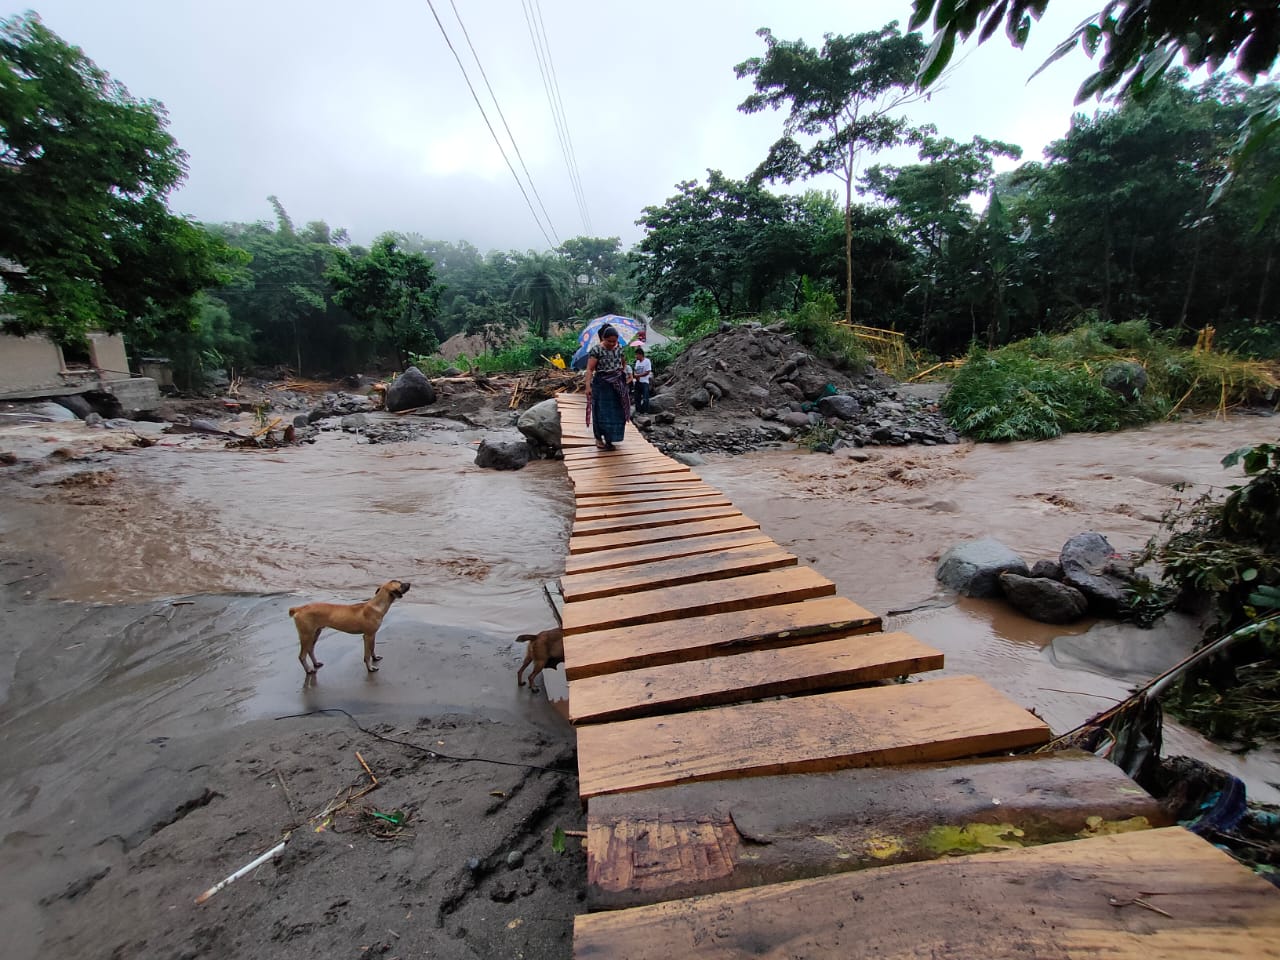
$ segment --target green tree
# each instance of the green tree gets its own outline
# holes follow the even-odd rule
[[[406,253],[398,249],[395,236],[382,235],[367,254],[359,255],[338,248],[325,275],[334,292],[334,301],[351,315],[355,322],[347,328],[353,340],[367,344],[375,351],[385,348],[393,349],[402,368],[406,365],[410,354],[430,354],[438,345],[438,328],[434,326],[439,293],[432,262],[421,253]]]
[[[528,306],[531,327],[541,339],[547,340],[552,322],[565,320],[573,281],[562,258],[555,254],[530,252],[519,260],[513,278],[513,300]]]
[[[767,46],[766,56],[750,58],[734,67],[737,78],[752,77],[756,91],[738,106],[745,113],[789,107],[783,137],[774,144],[752,179],[792,181],[832,173],[845,185],[845,320],[853,321],[853,188],[859,156],[901,144],[911,133],[905,120],[892,114],[920,96],[913,84],[926,49],[918,33],[900,34],[895,21],[876,31],[850,35],[825,35],[821,51],[799,41],[778,41],[767,28],[757,31]]]
[[[972,196],[989,192],[994,176],[994,157],[999,156],[1018,158],[1022,152],[1017,146],[976,136],[966,144],[945,137],[924,136],[919,149],[920,164],[899,167],[878,165],[869,169],[862,179],[862,189],[881,197],[893,213],[895,221],[917,252],[921,266],[917,287],[920,292],[919,343],[929,348],[936,291],[944,287],[943,278],[949,261],[954,257],[953,244],[962,244],[973,235],[978,222],[967,201]]]
[[[5,226],[0,231],[0,321],[6,331],[21,334],[43,330],[62,342],[74,342],[91,328],[146,336],[161,330],[189,328],[197,313],[196,293],[225,281],[236,257],[198,225],[167,211],[166,196],[185,177],[186,157],[169,134],[163,104],[134,99],[125,88],[43,24],[35,14],[0,21],[0,208]]]

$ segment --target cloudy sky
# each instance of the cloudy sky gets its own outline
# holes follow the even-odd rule
[[[171,198],[174,210],[207,221],[271,219],[267,196],[277,194],[297,223],[322,219],[364,243],[385,230],[417,232],[434,239],[470,241],[482,249],[544,249],[549,246],[492,137],[432,13],[432,2],[499,135],[506,135],[467,41],[475,50],[550,221],[552,242],[583,234],[620,237],[628,247],[642,236],[635,222],[644,206],[663,203],[680,180],[703,178],[708,167],[745,178],[781,132],[782,114],[743,115],[735,108],[751,91],[751,83],[734,77],[733,65],[765,51],[755,29],[820,46],[823,34],[861,32],[910,18],[910,0],[651,0],[642,4],[593,0],[153,0],[0,0],[5,18],[33,7],[48,25],[141,98],[160,100],[168,108],[171,132],[190,157],[190,178]],[[1014,51],[1000,33],[981,48],[964,47],[948,84],[908,114],[959,140],[978,134],[1017,143],[1031,160],[1068,129],[1075,89],[1090,69],[1084,54],[1069,55],[1028,84],[1028,76],[1094,5],[1059,0],[1033,29],[1027,51]],[[543,31],[581,188],[581,204],[572,185],[530,31],[528,11]],[[835,190],[837,180],[811,182]]]

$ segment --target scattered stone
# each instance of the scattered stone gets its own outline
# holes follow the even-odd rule
[[[1126,593],[1127,581],[1115,573],[1111,566],[1115,554],[1113,548],[1104,536],[1095,532],[1085,532],[1072,537],[1064,544],[1059,559],[1063,572],[1063,581],[1077,589],[1088,598],[1091,609],[1102,615],[1113,616],[1121,609]]]
[[[1030,573],[1026,563],[1016,552],[994,538],[981,538],[955,545],[942,556],[936,569],[936,578],[946,586],[964,595],[974,597],[996,597],[1001,595],[999,574],[1009,572],[1025,577]]]
[[[506,860],[508,867],[513,868],[518,868],[524,863],[524,853],[518,850],[513,850],[508,853]]]
[[[516,426],[525,437],[534,455],[544,459],[555,455],[562,447],[562,428],[558,407],[555,399],[549,399],[536,404],[519,415]]]
[[[1009,604],[1024,615],[1041,622],[1055,624],[1065,624],[1074,622],[1088,613],[1089,601],[1080,591],[1069,585],[1047,577],[1028,577],[1009,572],[1002,572],[999,576],[999,584]]]
[[[854,397],[842,394],[822,397],[817,403],[818,411],[825,417],[833,417],[843,421],[854,420],[862,410],[861,406]]]
[[[102,427],[104,423],[102,416],[96,412],[91,412],[84,417],[84,422],[86,426],[91,428],[98,427]]]
[[[80,419],[85,419],[91,414],[95,412],[91,404],[82,396],[77,394],[57,398],[56,403],[64,407]]]
[[[1063,571],[1060,563],[1054,560],[1042,559],[1037,561],[1031,566],[1030,576],[1034,578],[1046,578],[1054,580],[1061,581],[1063,577]]]
[[[503,470],[518,470],[526,466],[531,458],[531,449],[526,441],[492,441],[485,439],[480,442],[475,459],[476,465],[483,468]]]
[[[341,428],[344,432],[359,433],[367,430],[369,423],[368,418],[362,413],[345,415],[341,420]]]
[[[698,454],[693,452],[677,451],[670,455],[672,459],[689,466],[696,466],[705,464],[705,459]]]

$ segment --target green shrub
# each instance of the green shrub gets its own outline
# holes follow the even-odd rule
[[[828,292],[816,293],[806,281],[805,288],[806,301],[798,310],[783,316],[788,329],[816,356],[843,370],[859,369],[865,366],[868,360],[867,350],[851,328],[840,321],[842,314],[834,296]]]
[[[975,348],[956,376],[943,405],[943,412],[958,430],[978,440],[991,441],[1052,438],[1066,432],[1115,430],[1124,424],[1149,419],[1142,406],[1128,406],[1118,395],[1102,386],[1096,374],[1083,367],[1068,366],[1056,360],[1036,358],[1008,348],[994,353]]]

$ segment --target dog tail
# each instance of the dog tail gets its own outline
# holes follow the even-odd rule
[[[537,635],[533,634],[521,634],[512,642],[521,643],[526,643],[535,640]]]

